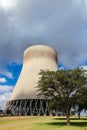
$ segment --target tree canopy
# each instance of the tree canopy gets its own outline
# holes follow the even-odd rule
[[[80,118],[80,114],[82,110],[86,110],[85,111],[87,110],[87,87],[86,86],[82,88],[81,89],[77,95],[76,102],[78,103],[76,103],[78,106],[78,111],[77,109],[79,120]]]
[[[42,71],[38,74],[40,75],[40,79],[38,83],[38,90],[39,94],[37,95],[42,96],[50,100],[51,104],[52,104],[54,100],[54,105],[56,102],[56,106],[60,107],[63,111],[65,114],[67,118],[67,125],[71,124],[70,123],[70,111],[73,106],[77,103],[77,94],[79,98],[79,95],[82,89],[86,87],[87,82],[87,78],[86,75],[85,70],[77,68],[78,69],[70,70],[65,70],[55,71],[57,72],[46,70],[47,71],[41,70]]]

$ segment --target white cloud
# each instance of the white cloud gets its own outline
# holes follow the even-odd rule
[[[3,110],[12,92],[13,88],[13,86],[7,86],[5,85],[1,86],[0,84],[0,106]]]
[[[7,11],[11,9],[15,8],[16,4],[16,0],[0,0],[0,6],[3,10]]]
[[[10,92],[14,89],[13,88],[12,86],[0,85],[0,93],[3,93]]]
[[[13,74],[10,72],[5,68],[1,68],[0,73],[0,74],[12,79],[13,78]]]
[[[64,67],[62,66],[57,69],[61,70],[64,70]]]
[[[7,80],[4,78],[0,78],[0,83],[5,83]]]
[[[83,66],[80,67],[86,70],[87,70],[87,65]]]
[[[11,95],[11,92],[6,92],[2,95],[1,93],[0,96],[0,105],[1,109],[4,109],[7,102]]]
[[[6,72],[5,75],[6,76],[9,78],[13,78],[13,74],[9,72]]]

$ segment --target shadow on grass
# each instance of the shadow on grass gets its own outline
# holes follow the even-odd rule
[[[71,122],[71,126],[75,126],[86,127],[87,126],[87,122]],[[66,124],[66,122],[51,122],[49,123],[45,123],[48,125],[53,125],[56,126],[54,125],[65,126]]]
[[[53,120],[66,120],[65,116],[64,118],[53,118]]]
[[[81,119],[77,118],[70,118],[70,120],[87,120],[87,118],[79,118]]]
[[[77,118],[70,118],[70,120],[87,120],[87,118],[79,118],[81,119]],[[53,118],[53,120],[66,120],[66,118]]]
[[[49,123],[45,123],[48,125],[54,125],[65,126],[66,124],[66,122],[51,122]]]

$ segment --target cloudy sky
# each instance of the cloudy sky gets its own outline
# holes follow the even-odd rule
[[[53,47],[57,50],[58,54],[58,66],[61,68],[70,69],[75,67],[79,67],[84,66],[82,67],[87,68],[87,0],[0,0],[0,106],[3,108],[9,97],[16,83],[22,67],[23,55],[24,50],[28,47],[35,44],[42,44],[49,45]]]

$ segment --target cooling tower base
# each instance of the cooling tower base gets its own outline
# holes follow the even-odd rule
[[[12,115],[50,115],[50,112],[48,108],[48,102],[50,101],[43,99],[25,99],[21,100],[17,100],[9,101],[6,106],[7,106],[6,111],[10,110],[8,111],[10,111]]]
[[[45,99],[25,99],[21,100],[17,100],[9,101],[6,106],[5,112],[7,113],[8,110],[11,114],[12,115],[19,116],[24,115],[27,116],[25,115],[36,116],[44,116],[51,115],[49,116],[54,115],[55,116],[62,115],[62,113],[54,110],[50,110],[48,107],[49,100]]]

